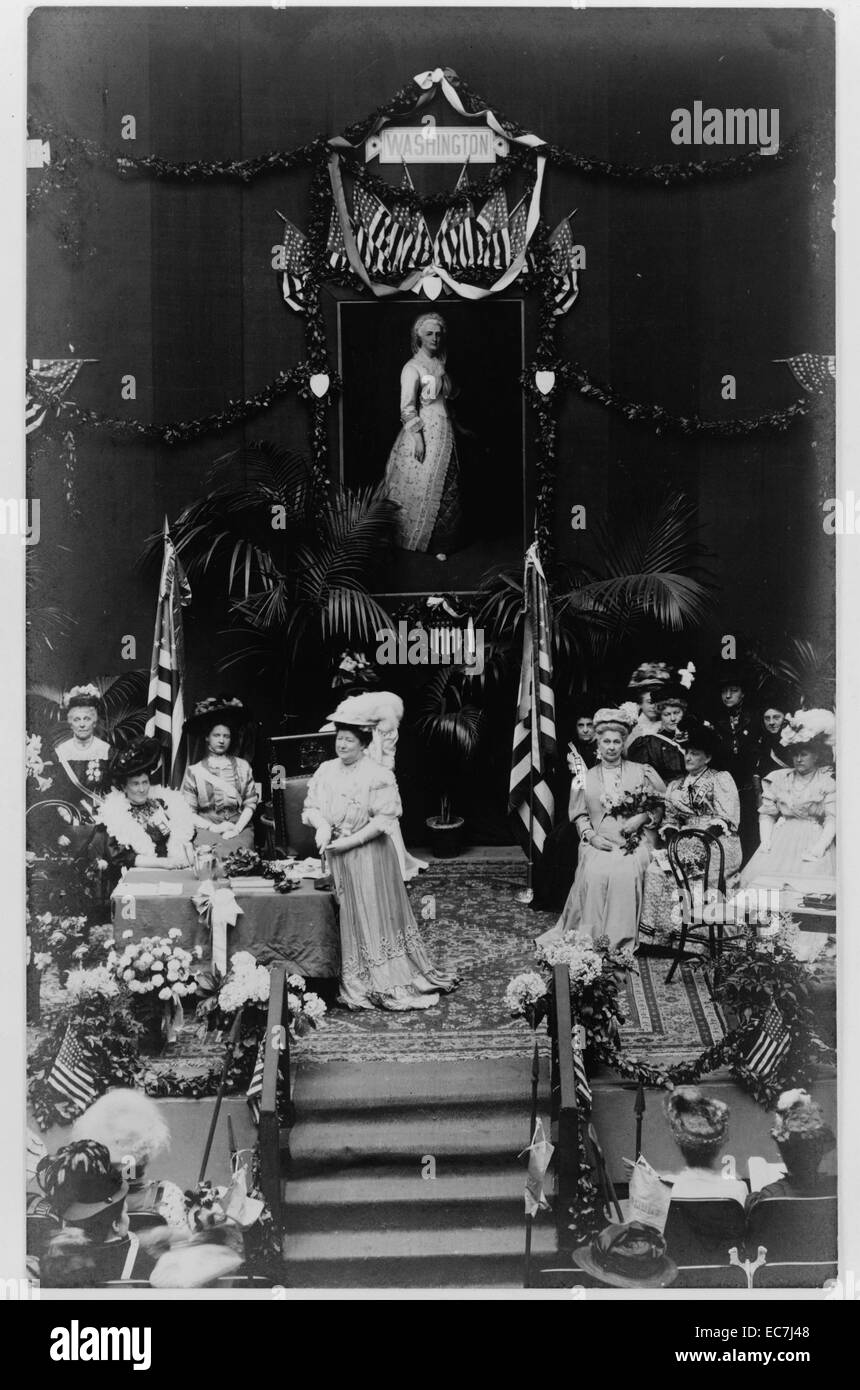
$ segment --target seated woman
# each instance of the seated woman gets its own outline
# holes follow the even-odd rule
[[[759,809],[760,846],[742,872],[741,883],[744,888],[758,885],[760,880],[833,879],[835,875],[836,789],[831,767],[835,721],[832,711],[813,709],[799,711],[789,718],[780,736],[781,745],[791,759],[793,767],[768,773],[762,780],[762,800]]]
[[[830,1196],[837,1194],[836,1177],[820,1175],[818,1170],[824,1154],[835,1146],[835,1136],[824,1120],[821,1107],[804,1089],[794,1089],[782,1093],[777,1102],[774,1126],[771,1132],[786,1170],[785,1177],[752,1194],[748,1203],[748,1211],[762,1201],[778,1198]]]
[[[101,697],[95,685],[74,686],[63,699],[64,706],[71,737],[59,743],[54,750],[58,764],[54,790],[56,796],[76,806],[90,822],[94,807],[104,792],[108,790],[107,767],[113,751],[108,743],[96,736],[95,732],[102,707]]]
[[[673,780],[667,789],[661,834],[666,843],[684,829],[706,830],[721,839],[724,849],[726,881],[740,869],[742,854],[738,832],[740,808],[738,791],[729,773],[718,769],[723,747],[713,729],[701,722],[685,719],[678,727],[679,737],[685,740],[684,775]],[[681,920],[680,893],[668,860],[663,855],[654,857],[646,870],[640,933],[641,939],[651,945],[667,948],[679,934]],[[687,867],[692,887],[697,877],[702,885],[704,903],[705,889],[716,890],[719,871],[719,852],[712,849],[708,882],[704,884],[704,850],[699,844],[691,843],[679,846],[679,857]]]
[[[728,1135],[729,1108],[724,1102],[709,1098],[695,1086],[676,1086],[664,1101],[664,1111],[674,1139],[686,1166],[676,1175],[665,1179],[672,1182],[672,1202],[688,1200],[734,1200],[743,1205],[748,1197],[748,1189],[742,1180],[726,1176],[720,1164],[720,1155]]]
[[[686,715],[688,703],[688,691],[679,684],[664,686],[652,692],[651,701],[660,717],[660,723],[653,732],[641,734],[632,739],[627,748],[627,757],[632,761],[646,764],[654,769],[667,785],[685,771],[684,749],[678,735],[679,725]]]
[[[315,830],[317,848],[325,854],[339,903],[342,962],[339,1000],[349,1008],[402,1010],[431,1007],[439,1002],[439,996],[456,988],[457,978],[438,971],[428,956],[409,904],[390,830],[402,812],[395,776],[366,755],[373,738],[372,728],[342,722],[337,711],[331,717],[337,730],[335,759],[322,763],[310,781],[302,819]]]
[[[538,941],[555,939],[571,928],[595,937],[608,936],[613,947],[635,942],[642,901],[642,883],[652,850],[644,830],[658,824],[665,787],[658,775],[647,765],[630,762],[622,756],[623,741],[632,721],[624,710],[602,708],[594,716],[599,761],[572,790],[569,813],[580,834],[579,860],[576,876],[558,924]]]
[[[78,1141],[65,1146],[40,1162],[37,1173],[40,1186],[60,1219],[63,1229],[50,1243],[41,1260],[41,1282],[47,1287],[95,1287],[107,1281],[148,1278],[155,1261],[134,1233],[130,1233],[126,1208],[127,1184],[112,1166],[109,1152],[103,1144],[89,1141]]]
[[[122,867],[170,869],[186,867],[190,861],[194,827],[190,807],[178,791],[150,784],[150,774],[159,763],[162,748],[156,739],[142,737],[114,756],[108,773],[115,787],[103,800],[98,810],[96,830],[90,845],[90,854],[108,861],[114,881],[118,880]]]
[[[128,1184],[126,1208],[129,1213],[153,1213],[161,1216],[165,1223],[187,1233],[188,1229],[184,1196],[178,1185],[167,1180],[147,1179],[146,1175],[151,1159],[169,1150],[170,1134],[161,1112],[155,1102],[141,1091],[117,1088],[107,1092],[92,1104],[73,1124],[72,1140],[91,1140],[105,1145],[109,1150],[112,1163],[117,1166]]]
[[[181,790],[192,812],[198,847],[209,846],[218,859],[223,859],[239,848],[254,849],[254,834],[251,822],[260,797],[248,761],[230,752],[242,729],[249,721],[248,712],[239,700],[218,696],[198,704],[192,717],[185,725],[188,738],[202,737],[205,741],[206,754],[187,768]]]

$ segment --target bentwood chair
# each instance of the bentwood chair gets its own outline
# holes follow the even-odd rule
[[[707,942],[710,958],[714,960],[723,947],[723,922],[703,921],[701,913],[707,902],[712,853],[717,850],[719,864],[716,888],[722,902],[726,897],[725,869],[725,853],[721,838],[705,830],[685,829],[680,831],[668,845],[667,856],[680,893],[681,919],[680,937],[673,961],[666,977],[666,983],[670,983],[678,966],[684,960],[688,942]],[[691,872],[691,865],[679,851],[684,846],[699,845],[701,852],[699,862],[704,857],[702,872]],[[706,925],[708,933],[706,939],[693,929]],[[693,884],[701,889],[701,898],[697,904]]]

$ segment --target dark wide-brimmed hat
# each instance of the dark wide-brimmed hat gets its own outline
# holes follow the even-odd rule
[[[74,686],[63,696],[63,708],[67,716],[74,708],[91,708],[97,713],[101,713],[103,708],[103,702],[101,694],[93,684],[82,686]]]
[[[653,703],[658,707],[665,703],[677,703],[682,705],[686,708],[690,703],[692,698],[692,691],[678,680],[674,680],[665,685],[661,686],[653,691]]]
[[[149,737],[140,737],[121,750],[115,753],[109,765],[108,774],[112,783],[120,788],[127,779],[145,773],[151,773],[159,764],[162,753],[162,746],[157,739]]]
[[[106,1146],[96,1141],[81,1140],[60,1148],[55,1155],[43,1158],[38,1165],[36,1174],[39,1185],[56,1212],[65,1222],[84,1222],[121,1203],[129,1191],[128,1185],[112,1165],[109,1151]]]
[[[686,748],[698,749],[710,756],[712,764],[718,769],[725,757],[725,746],[714,728],[704,721],[685,714],[678,724],[678,741],[683,743]]]
[[[677,1267],[667,1255],[665,1239],[656,1228],[636,1221],[624,1224],[612,1224],[603,1229],[589,1245],[581,1247],[573,1252],[573,1260],[583,1270],[602,1282],[619,1288],[665,1287],[673,1283],[678,1273]]]
[[[796,688],[775,677],[768,677],[756,691],[756,703],[759,709],[763,712],[769,709],[776,709],[787,715],[796,708],[799,702]]]
[[[225,724],[234,734],[251,722],[251,714],[244,702],[237,697],[229,694],[219,694],[198,702],[185,725],[186,732],[195,737],[204,737],[215,723]]]
[[[720,689],[729,685],[740,685],[748,695],[754,692],[760,678],[760,673],[755,671],[748,659],[741,657],[729,659],[718,656],[711,661],[710,673],[712,685]]]
[[[635,669],[630,678],[627,689],[632,693],[639,694],[649,691],[655,691],[661,689],[672,681],[672,674],[668,665],[664,662],[651,661],[642,663]]]
[[[728,1131],[729,1109],[725,1103],[706,1095],[695,1086],[677,1086],[664,1100],[664,1110],[674,1137],[679,1146],[686,1149],[695,1148],[707,1153],[717,1151],[725,1141]]]

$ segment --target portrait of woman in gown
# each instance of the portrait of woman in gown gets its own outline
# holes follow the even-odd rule
[[[454,429],[447,403],[456,393],[446,370],[446,323],[438,313],[428,312],[415,319],[411,334],[412,355],[402,368],[400,380],[400,430],[389,455],[385,472],[385,485],[389,498],[399,505],[396,542],[401,549],[433,553],[442,559],[457,546],[462,526],[459,489],[459,468]]]

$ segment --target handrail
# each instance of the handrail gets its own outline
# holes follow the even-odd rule
[[[573,1024],[570,996],[570,980],[568,966],[559,964],[553,967],[553,1001],[550,1023],[552,1035],[552,1112],[556,1125],[557,1183],[556,1222],[559,1245],[570,1246],[569,1218],[576,1202],[579,1176],[580,1122],[573,1059],[572,1036]]]
[[[264,1064],[258,1132],[261,1190],[271,1213],[275,1230],[280,1241],[283,1234],[283,1217],[281,1183],[281,1123],[278,1106],[278,1097],[280,1092],[282,1112],[291,1120],[290,1070],[288,990],[286,984],[286,963],[278,960],[270,968],[270,989],[264,1051]]]

